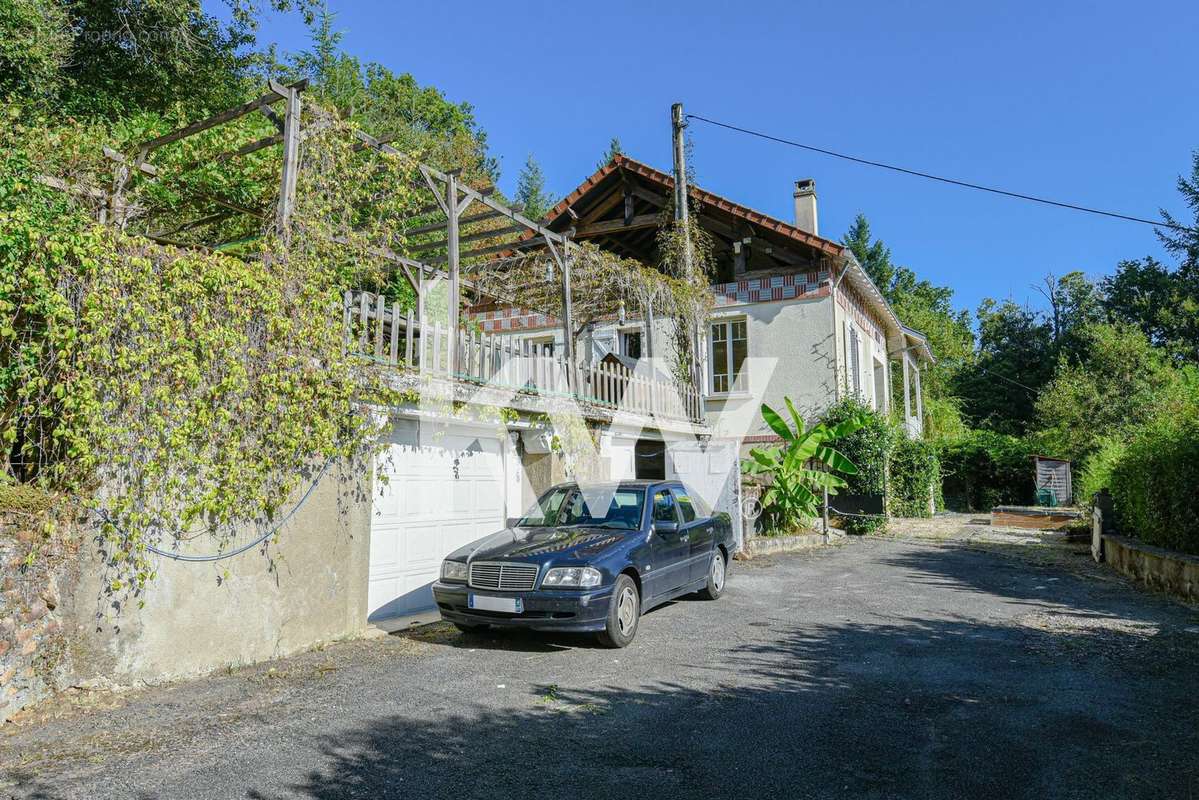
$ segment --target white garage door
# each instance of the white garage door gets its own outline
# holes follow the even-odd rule
[[[434,604],[429,585],[437,578],[443,557],[464,544],[504,528],[505,516],[504,465],[500,444],[493,433],[462,427],[447,427],[421,444],[415,423],[401,420],[394,429],[388,451],[378,459],[378,471],[388,477],[386,485],[376,485],[371,531],[368,604],[369,619],[380,619],[430,608]]]

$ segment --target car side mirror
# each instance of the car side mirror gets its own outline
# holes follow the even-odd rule
[[[672,521],[654,521],[653,526],[653,531],[660,533],[672,533],[677,531],[678,527],[677,523]]]

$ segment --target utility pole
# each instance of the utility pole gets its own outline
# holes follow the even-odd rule
[[[673,164],[674,168],[674,203],[675,221],[682,231],[684,239],[683,267],[685,280],[693,280],[693,256],[689,222],[689,189],[687,176],[684,131],[687,126],[682,103],[674,103],[671,108]],[[692,383],[701,398],[701,412],[704,406],[700,369],[700,342],[698,321],[692,320],[691,341],[693,358],[690,371]]]

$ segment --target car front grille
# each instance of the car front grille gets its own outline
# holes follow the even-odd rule
[[[469,585],[473,588],[507,591],[529,591],[534,588],[539,570],[537,564],[490,562],[471,563],[469,573]]]

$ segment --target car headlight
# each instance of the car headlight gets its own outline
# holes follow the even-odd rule
[[[586,588],[600,585],[602,576],[598,569],[590,567],[561,567],[549,569],[542,581],[542,588]]]
[[[446,560],[442,562],[441,575],[442,580],[457,582],[467,582],[467,567],[466,563],[458,561]]]

